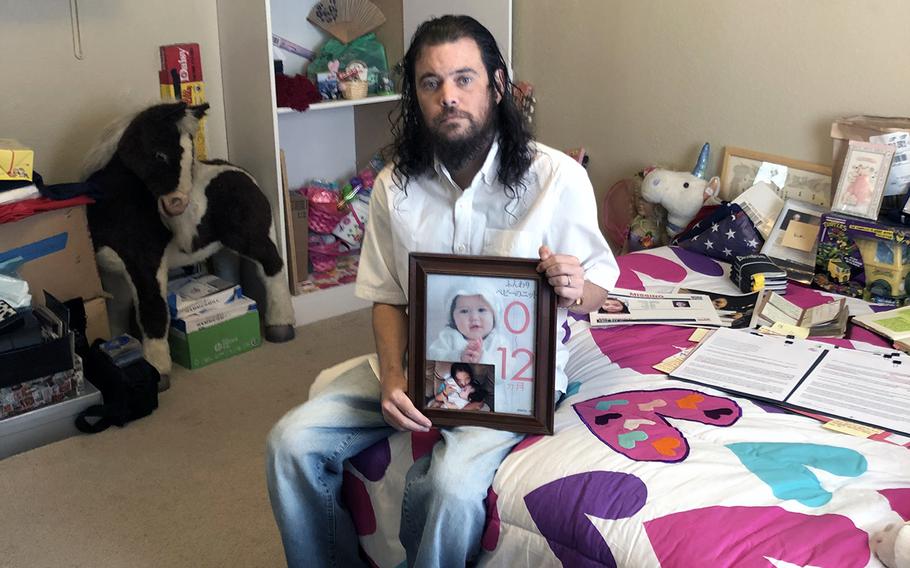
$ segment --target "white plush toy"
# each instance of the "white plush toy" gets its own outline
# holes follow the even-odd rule
[[[888,568],[910,568],[910,522],[894,523],[887,525],[884,529],[873,536],[872,543],[872,550]]]
[[[705,142],[692,173],[655,169],[647,172],[641,186],[641,196],[647,202],[660,205],[667,211],[667,233],[671,238],[682,232],[695,217],[703,205],[718,204],[717,198],[720,180],[716,176],[706,181],[704,177],[711,145]]]

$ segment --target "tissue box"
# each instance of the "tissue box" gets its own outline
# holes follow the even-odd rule
[[[172,359],[185,368],[194,369],[216,362],[253,349],[261,344],[260,324],[258,311],[247,311],[242,315],[205,328],[187,333],[179,329],[180,324],[174,321],[169,331],[169,342]]]
[[[31,181],[33,177],[34,151],[28,148],[15,140],[9,139],[0,139],[0,181]]]

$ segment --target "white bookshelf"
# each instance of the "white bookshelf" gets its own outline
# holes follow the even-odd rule
[[[333,101],[329,101],[311,104],[305,112],[356,106],[379,103],[392,102],[398,101],[401,97],[399,93],[389,95],[380,95],[368,96],[360,99],[350,100],[345,99]],[[288,107],[277,107],[277,115],[298,114],[301,112]]]

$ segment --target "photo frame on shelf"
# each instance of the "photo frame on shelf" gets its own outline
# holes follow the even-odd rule
[[[873,220],[878,218],[891,163],[895,150],[894,146],[883,144],[877,144],[850,139],[831,209],[835,211]]]
[[[408,394],[415,406],[437,426],[475,425],[523,433],[552,434],[555,408],[556,296],[546,277],[535,270],[539,260],[511,258],[412,253],[409,260],[409,319]]]
[[[726,201],[731,201],[751,186],[760,181],[770,182],[782,199],[795,199],[828,208],[832,202],[832,167],[737,147],[725,147],[722,170],[720,178],[720,198]]]
[[[761,253],[767,255],[773,262],[786,271],[789,279],[808,284],[814,276],[818,235],[821,224],[821,218],[828,208],[789,198],[785,203],[767,240],[762,248]]]

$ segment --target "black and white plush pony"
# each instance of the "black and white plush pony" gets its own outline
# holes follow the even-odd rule
[[[87,208],[88,221],[98,262],[107,291],[114,294],[114,306],[111,312],[112,328],[127,327],[116,317],[131,300],[140,330],[146,359],[165,376],[171,371],[171,361],[167,340],[169,317],[165,296],[168,269],[196,263],[226,246],[254,262],[265,289],[265,338],[276,343],[294,338],[294,313],[280,255],[274,241],[274,230],[269,203],[249,173],[226,162],[195,160],[194,135],[209,105],[191,106],[181,102],[156,104],[113,125],[87,159],[88,182],[104,195]],[[118,298],[117,278],[121,284]]]

